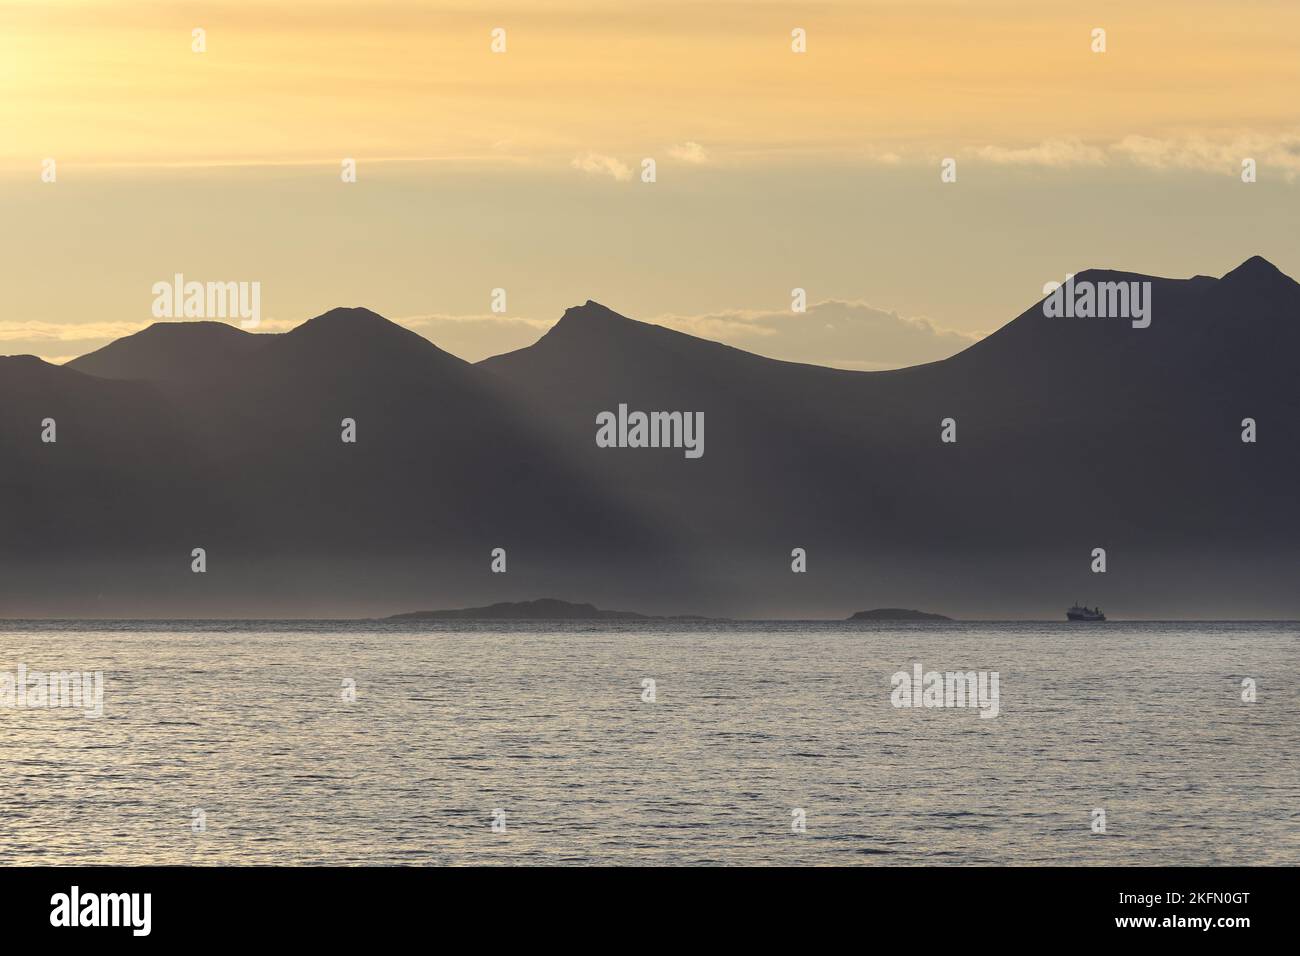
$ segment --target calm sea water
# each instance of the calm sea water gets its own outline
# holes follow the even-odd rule
[[[388,626],[376,623],[59,623],[0,623],[0,670],[100,670],[105,678],[104,717],[90,720],[71,710],[0,709],[4,775],[0,793],[0,862],[7,864],[149,863],[182,864],[1300,864],[1300,624],[950,624],[858,626],[812,623]],[[999,671],[1000,715],[986,720],[970,709],[899,709],[890,704],[890,676],[919,662],[929,669]],[[1106,834],[1092,833],[1093,808],[1106,812]],[[1241,683],[1256,680],[1258,701],[1243,703]],[[806,814],[806,833],[791,832],[796,807]],[[646,677],[655,680],[656,702],[641,700]],[[496,809],[505,810],[505,833],[491,828]],[[344,701],[344,680],[356,681],[356,701]],[[206,830],[193,832],[194,810],[202,810]]]

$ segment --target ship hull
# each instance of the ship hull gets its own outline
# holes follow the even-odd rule
[[[1106,620],[1105,615],[1090,615],[1072,612],[1067,612],[1067,618],[1071,621],[1098,622],[1102,622]]]

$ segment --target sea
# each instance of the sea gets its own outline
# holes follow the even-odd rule
[[[1300,863],[1300,623],[1066,622],[885,623],[649,621],[546,622],[0,621],[0,864],[378,865],[1251,865]],[[981,672],[997,710],[936,692],[927,707],[914,677]],[[32,691],[50,673],[84,677],[82,701]]]

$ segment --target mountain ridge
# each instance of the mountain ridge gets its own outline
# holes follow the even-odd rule
[[[104,377],[121,377],[104,372],[101,363],[90,358],[162,338],[171,339],[204,337],[204,345],[268,340],[342,334],[350,338],[368,331],[411,342],[419,340],[451,358],[457,358],[430,340],[364,306],[334,307],[284,332],[251,332],[219,320],[168,320],[155,322],[138,332],[123,337],[63,364]],[[816,369],[853,376],[875,376],[936,365],[956,358],[1040,311],[1043,299],[984,338],[950,357],[895,369],[867,370],[843,369],[758,355],[734,346],[625,316],[600,302],[588,298],[582,305],[567,308],[558,321],[532,345],[491,356],[470,364],[492,368],[502,360],[542,345],[571,344],[574,340],[593,335],[607,335],[612,329],[622,334],[644,335],[657,344],[706,343],[723,355],[730,353],[760,363]],[[1073,274],[1076,281],[1148,281],[1169,284],[1236,283],[1279,285],[1300,290],[1300,285],[1263,256],[1253,255],[1217,279],[1199,275],[1183,279],[1162,277],[1102,267],[1090,267]]]
[[[791,618],[856,601],[864,575],[905,607],[946,606],[961,617],[1041,612],[1081,586],[1104,604],[1179,615],[1286,616],[1300,611],[1291,595],[1300,512],[1289,478],[1300,470],[1300,394],[1289,364],[1300,343],[1300,286],[1250,258],[1225,279],[1153,279],[1153,324],[1141,330],[1122,319],[1049,319],[1037,304],[982,341],[945,360],[891,371],[850,371],[771,359],[625,317],[590,299],[530,346],[471,365],[365,307],[330,310],[287,333],[255,333],[203,323],[159,323],[60,367],[30,359],[0,359],[0,445],[7,457],[0,483],[0,603],[31,615],[128,616],[141,605],[165,614],[368,615],[397,606],[464,606],[498,599],[488,553],[508,551],[511,589],[583,594],[602,607],[635,606],[649,612],[690,606],[715,616]],[[594,441],[596,415],[622,406],[702,415],[705,452],[694,460],[671,448],[602,448]],[[1098,546],[1109,549],[1111,572],[1093,580],[1088,555]],[[190,551],[207,548],[208,572],[190,573]],[[40,422],[58,419],[58,443],[42,443]],[[1258,421],[1259,441],[1241,442],[1244,418]],[[807,553],[807,573],[791,573],[792,549]]]

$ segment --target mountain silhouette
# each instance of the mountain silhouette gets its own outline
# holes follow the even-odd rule
[[[0,561],[16,570],[4,605],[36,613],[64,613],[57,592],[77,594],[76,613],[176,613],[249,615],[389,610],[393,603],[491,593],[490,550],[506,548],[512,582],[545,586],[550,567],[571,568],[590,555],[628,555],[632,570],[648,555],[662,553],[658,534],[618,498],[558,458],[525,409],[515,405],[491,376],[366,309],[337,309],[284,334],[256,334],[212,323],[160,323],[56,369],[33,358],[3,360],[23,373],[0,375],[5,447],[20,454],[6,498],[16,509],[0,547]],[[41,444],[39,423],[49,415],[58,421],[58,443]],[[192,574],[189,555],[198,546],[207,552],[208,572]],[[344,418],[356,422],[356,443],[342,442]]]
[[[1050,318],[1037,303],[999,331],[948,360],[888,372],[846,372],[769,360],[620,317],[593,303],[571,311],[535,345],[481,363],[523,391],[527,401],[567,432],[569,454],[603,481],[638,490],[659,519],[678,529],[692,553],[711,553],[741,594],[799,596],[823,607],[847,592],[856,577],[887,585],[881,595],[999,614],[1032,605],[1056,616],[1045,595],[1060,583],[1105,580],[1111,605],[1195,614],[1208,607],[1203,582],[1213,579],[1214,599],[1237,608],[1263,600],[1274,614],[1296,606],[1282,596],[1284,576],[1298,570],[1291,543],[1300,527],[1300,509],[1291,486],[1299,456],[1297,387],[1289,366],[1300,342],[1300,286],[1257,257],[1222,278],[1173,280],[1105,270],[1081,271],[1076,282],[1151,281],[1152,325],[1137,330],[1125,319]],[[617,400],[636,408],[691,408],[705,411],[709,450],[699,463],[661,452],[619,453],[593,446],[590,413]],[[1241,421],[1267,422],[1269,439],[1244,445]],[[788,555],[795,546],[808,550],[809,575],[791,575]],[[1088,558],[1095,547],[1108,549],[1107,577],[1093,576]],[[940,443],[940,421],[956,419],[957,443]]]
[[[1300,344],[1300,285],[1257,256],[1220,278],[1165,279],[1109,270],[1080,271],[1074,282],[1151,282],[1151,325],[1137,330],[1126,319],[1048,317],[1039,302],[993,334],[947,360],[886,372],[856,372],[783,362],[624,317],[595,301],[570,309],[535,345],[470,365],[368,309],[334,309],[284,334],[252,333],[214,322],[159,323],[58,368],[29,357],[0,358],[0,445],[5,451],[0,595],[6,613],[151,615],[380,614],[396,606],[458,606],[499,601],[501,580],[542,593],[579,593],[601,604],[669,613],[688,605],[715,614],[823,617],[875,595],[883,603],[954,608],[962,617],[1060,613],[1061,596],[1082,587],[1119,615],[1288,616],[1300,611],[1294,588],[1300,504],[1292,486],[1300,461],[1300,392],[1291,366]],[[704,455],[688,459],[679,448],[603,448],[595,442],[597,414],[627,409],[704,413]],[[507,549],[507,578],[490,572],[490,550]],[[193,547],[208,549],[208,572],[189,571]],[[58,420],[58,443],[40,442],[42,420]],[[1107,573],[1090,571],[1093,548],[1107,549]],[[1242,419],[1257,421],[1258,442],[1242,443]],[[792,549],[805,549],[807,573],[791,573]],[[343,418],[356,420],[356,443],[340,441]],[[941,442],[941,420],[955,419],[956,443]]]

